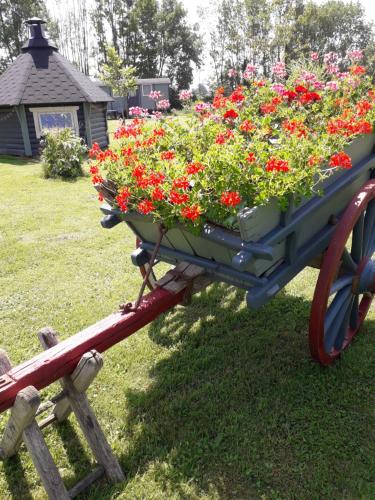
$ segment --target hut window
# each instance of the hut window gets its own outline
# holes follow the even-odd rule
[[[77,115],[78,106],[70,106],[66,107],[47,107],[29,108],[33,115],[37,139],[40,138],[44,130],[70,128],[79,134],[78,118]]]
[[[143,96],[147,96],[147,98],[152,90],[152,85],[148,84],[144,85],[142,85],[142,92]]]

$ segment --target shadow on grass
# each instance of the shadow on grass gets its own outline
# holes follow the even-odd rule
[[[4,460],[3,464],[3,468],[12,498],[15,499],[32,500],[33,498],[30,493],[30,488],[25,476],[24,469],[21,461],[19,455],[16,455],[8,459]]]
[[[212,490],[222,498],[277,498],[357,497],[375,492],[375,441],[373,380],[375,339],[365,333],[374,329],[374,322],[368,321],[361,340],[328,370],[322,368],[310,360],[307,341],[307,332],[310,302],[283,293],[259,311],[249,311],[244,304],[244,292],[215,284],[193,300],[192,308],[178,308],[173,312],[154,321],[149,330],[154,342],[170,348],[170,355],[155,365],[151,373],[152,383],[146,390],[127,392],[127,406],[130,410],[122,431],[131,444],[131,451],[120,459],[129,479],[135,475],[146,471],[152,462],[160,486],[182,498],[187,484],[193,484],[198,493],[209,495]]]
[[[0,155],[0,164],[9,165],[20,166],[24,166],[28,164],[35,164],[39,163],[39,160],[35,158],[23,157]]]

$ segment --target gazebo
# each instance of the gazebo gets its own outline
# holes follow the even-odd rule
[[[45,37],[43,27],[44,22],[36,17],[26,21],[30,30],[30,39],[22,46],[22,52],[0,77],[0,154],[6,154],[24,156],[34,156],[38,154],[40,137],[46,129],[71,127],[90,146],[95,142],[105,148],[108,144],[108,135],[106,114],[108,102],[114,100],[89,78],[79,71],[59,53],[57,48]]]

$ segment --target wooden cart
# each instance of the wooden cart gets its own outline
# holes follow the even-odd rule
[[[102,209],[106,216],[102,223],[107,229],[124,220],[137,237],[138,248],[132,255],[133,263],[141,268],[142,275],[146,273],[150,258],[158,242],[157,255],[158,261],[172,263],[186,262],[202,267],[211,280],[224,282],[247,290],[247,302],[249,307],[258,308],[272,298],[306,266],[319,267],[320,271],[312,304],[310,323],[310,347],[313,358],[324,365],[330,364],[348,345],[358,332],[369,309],[375,289],[375,263],[371,258],[375,249],[375,155],[374,151],[375,135],[365,135],[353,141],[346,150],[352,159],[353,169],[336,171],[317,186],[325,194],[304,200],[296,206],[291,196],[287,211],[281,212],[275,199],[265,206],[245,209],[238,214],[239,231],[230,230],[211,224],[206,224],[200,236],[193,235],[182,226],[171,229],[164,234],[160,242],[160,227],[149,217],[134,213],[122,213],[107,206]],[[155,287],[156,277],[154,269],[147,280],[150,289]]]

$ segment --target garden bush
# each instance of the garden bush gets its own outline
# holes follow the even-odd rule
[[[84,144],[81,138],[76,135],[70,128],[59,130],[54,130],[47,132],[41,142],[42,148],[42,161],[44,176],[47,178],[55,178],[59,177],[72,179],[83,175],[82,165],[84,157],[87,151],[87,147]]]

